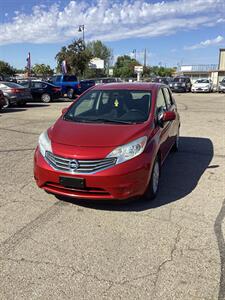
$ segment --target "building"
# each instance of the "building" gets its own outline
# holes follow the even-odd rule
[[[219,50],[219,61],[217,66],[217,64],[199,65],[183,65],[179,67],[176,73],[176,75],[181,75],[188,76],[190,77],[192,82],[195,82],[197,79],[202,78],[207,78],[212,80],[215,86],[217,86],[221,80],[225,77],[225,48]]]

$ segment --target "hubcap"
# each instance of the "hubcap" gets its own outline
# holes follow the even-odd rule
[[[156,161],[154,166],[153,175],[153,182],[152,180],[153,184],[153,192],[156,193],[158,188],[159,178],[159,165],[158,161]]]
[[[42,97],[43,101],[45,102],[49,102],[50,100],[50,96],[46,94],[45,93]]]

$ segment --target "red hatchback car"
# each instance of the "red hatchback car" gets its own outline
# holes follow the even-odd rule
[[[169,88],[162,84],[140,83],[112,83],[114,84],[99,85],[95,86],[84,93],[68,108],[63,110],[62,116],[58,119],[54,125],[40,135],[34,158],[34,177],[39,187],[53,194],[86,199],[126,199],[138,196],[144,196],[150,200],[157,195],[161,167],[166,157],[172,148],[178,150],[180,121],[176,105]]]

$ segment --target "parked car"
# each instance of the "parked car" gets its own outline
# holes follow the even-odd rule
[[[221,93],[225,93],[225,78],[223,78],[223,80],[219,83],[218,92]]]
[[[91,87],[95,85],[95,80],[91,79],[87,79],[85,80],[81,80],[80,83],[80,87],[78,88],[78,92],[79,96],[81,94],[85,91]]]
[[[32,96],[28,89],[27,89],[20,85],[16,83],[3,81],[0,81],[0,88],[3,92],[6,102],[6,107],[14,105],[22,106],[26,105],[26,103],[32,100]]]
[[[75,98],[76,96],[80,94],[79,89],[80,89],[80,85],[76,76],[74,75],[55,75],[50,78],[49,82],[55,85],[60,87],[62,92],[62,95],[64,95],[71,99]]]
[[[38,81],[37,80],[33,81],[27,81],[21,82],[21,85],[29,89],[32,95],[33,99],[33,100],[37,101],[41,101],[40,100],[45,103],[49,103],[49,102],[57,99],[61,97],[62,96],[61,89],[61,88],[50,83],[42,81]]]
[[[172,77],[156,77],[152,79],[152,82],[157,83],[162,83],[168,85],[171,83],[172,83],[173,79]]]
[[[57,195],[89,199],[125,199],[143,195],[148,199],[154,198],[158,191],[160,174],[162,165],[171,149],[177,150],[179,143],[179,134],[180,120],[175,101],[169,88],[162,84],[140,83],[117,83],[113,84],[96,85],[83,94],[67,108],[63,110],[62,116],[46,131],[41,134],[34,156],[34,177],[38,186],[48,192]]]
[[[211,79],[201,78],[203,79],[200,79],[196,80],[192,86],[191,91],[194,92],[213,92],[213,83]]]
[[[6,106],[6,104],[7,104],[3,93],[1,89],[0,92],[0,110],[1,112],[2,108]]]
[[[190,78],[185,76],[176,76],[178,77],[174,77],[172,82],[169,85],[172,91],[175,92],[190,92],[191,90],[191,86],[192,86]]]

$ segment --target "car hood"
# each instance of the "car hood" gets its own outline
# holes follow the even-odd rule
[[[139,124],[127,125],[121,124],[123,125],[104,123],[81,123],[66,121],[60,118],[57,121],[54,126],[51,127],[48,132],[50,138],[53,143],[64,144],[64,145],[84,147],[115,147],[120,145],[125,144],[133,140],[142,136],[146,135],[147,129],[151,127],[147,123]]]

